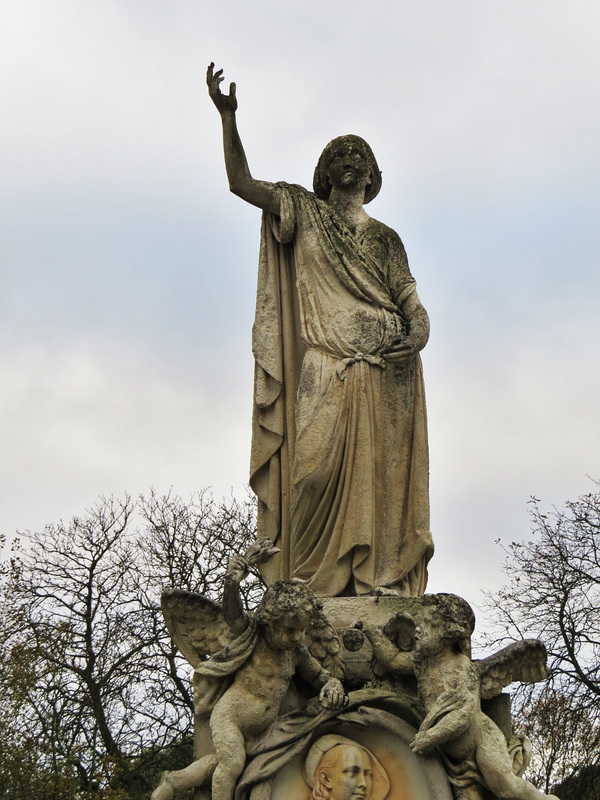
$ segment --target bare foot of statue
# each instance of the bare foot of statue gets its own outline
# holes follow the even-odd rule
[[[169,772],[165,771],[162,775],[161,780],[158,786],[151,795],[151,800],[169,800],[173,797],[174,791],[169,781]]]

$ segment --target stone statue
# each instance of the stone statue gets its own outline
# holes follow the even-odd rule
[[[180,590],[163,592],[162,607],[167,626],[175,642],[194,667],[194,700],[196,713],[199,717],[210,715],[210,730],[214,751],[198,759],[185,769],[164,773],[160,784],[152,795],[152,800],[170,800],[175,790],[202,786],[212,780],[212,800],[232,800],[236,784],[246,762],[246,741],[267,730],[278,715],[292,678],[296,672],[313,687],[320,689],[319,700],[323,708],[341,709],[349,702],[340,680],[332,676],[310,652],[304,641],[306,632],[321,622],[321,605],[312,591],[302,582],[292,580],[275,582],[266,592],[255,613],[245,613],[238,587],[252,563],[247,555],[232,557],[226,574],[222,608],[202,596]]]
[[[369,145],[358,136],[342,136],[329,143],[318,160],[312,193],[299,186],[255,180],[251,175],[236,125],[237,100],[233,83],[227,96],[221,92],[222,72],[210,64],[207,74],[208,91],[222,118],[226,169],[231,191],[263,211],[256,318],[253,335],[255,371],[251,484],[259,499],[259,531],[282,550],[262,571],[268,582],[293,577],[304,579],[318,596],[368,595],[382,589],[402,595],[419,596],[426,590],[427,564],[433,552],[429,523],[427,424],[420,352],[430,335],[428,317],[419,300],[401,239],[393,230],[369,216],[362,207],[379,193],[382,175]]]
[[[528,760],[526,737],[513,736],[508,697],[501,690],[514,680],[532,682],[547,678],[546,652],[541,642],[524,640],[478,662],[470,658],[474,616],[468,603],[455,595],[424,595],[433,547],[429,527],[427,427],[420,355],[429,335],[428,317],[418,298],[402,243],[394,231],[368,216],[363,207],[380,191],[381,174],[369,144],[357,136],[342,136],[329,143],[317,161],[312,192],[296,185],[258,181],[251,176],[236,125],[235,84],[225,96],[219,88],[224,76],[210,64],[207,74],[208,91],[222,117],[226,168],[231,191],[263,210],[256,317],[253,335],[255,374],[251,483],[259,499],[259,539],[242,555],[232,556],[225,574],[221,606],[202,596],[173,588],[162,593],[161,604],[167,628],[180,651],[194,668],[195,760],[185,769],[165,773],[151,800],[171,800],[175,790],[199,787],[196,796],[213,800],[386,800],[401,797],[426,800],[541,800],[547,797],[521,777]],[[269,586],[255,611],[244,610],[240,582],[258,565]]]
[[[239,586],[252,568],[276,555],[269,539],[261,539],[241,555],[232,556],[225,574],[221,606],[200,595],[176,589],[163,591],[161,603],[166,625],[176,645],[194,668],[194,698],[196,733],[195,760],[185,769],[164,773],[151,800],[172,800],[175,790],[210,787],[210,800],[386,800],[398,796],[462,800],[541,800],[547,797],[520,777],[527,763],[527,738],[512,735],[511,721],[484,712],[480,701],[495,697],[513,680],[532,682],[547,678],[545,647],[535,639],[518,642],[481,661],[471,660],[470,639],[475,624],[471,607],[458,596],[331,598],[321,602],[307,585],[298,579],[279,581],[267,588],[255,612],[245,611]],[[349,606],[363,617],[349,628],[330,620]]]
[[[376,800],[384,800],[390,791],[390,781],[384,768],[371,751],[346,737],[330,734],[319,739],[313,744],[307,755],[304,767],[304,777],[311,790],[310,800]]]
[[[406,629],[401,639],[406,643],[414,637],[413,653],[397,648],[383,630],[365,628],[376,658],[383,669],[396,676],[415,674],[425,716],[410,746],[415,755],[426,756],[438,748],[457,800],[487,800],[486,789],[501,800],[539,800],[549,797],[519,776],[526,766],[513,740],[509,747],[502,731],[481,709],[481,699],[498,695],[504,687],[516,680],[534,682],[548,678],[544,645],[536,640],[526,640],[509,646],[486,659],[472,662],[470,640],[475,620],[472,610],[466,602],[456,595],[427,595],[422,598],[422,613],[418,626],[409,614],[397,614],[392,627],[397,637],[402,626]]]

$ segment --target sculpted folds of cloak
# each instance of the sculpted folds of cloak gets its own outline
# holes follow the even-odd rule
[[[299,186],[278,183],[281,199],[280,215],[263,213],[256,316],[253,332],[255,371],[251,484],[259,499],[259,536],[269,536],[282,552],[263,568],[267,582],[290,577],[302,578],[319,596],[366,595],[383,586],[411,596],[423,594],[427,579],[427,563],[433,552],[429,523],[428,456],[426,412],[421,361],[418,353],[401,365],[384,360],[382,353],[393,338],[413,327],[402,315],[401,306],[416,290],[402,242],[393,230],[373,219],[356,235],[328,203]]]

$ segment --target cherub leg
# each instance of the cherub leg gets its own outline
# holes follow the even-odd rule
[[[217,765],[217,756],[213,754],[209,754],[193,762],[186,768],[172,772],[164,772],[159,785],[154,791],[151,796],[151,800],[170,800],[173,796],[174,791],[182,789],[187,789],[195,787],[199,787],[208,782],[212,775]]]
[[[546,795],[524,779],[516,776],[512,770],[512,763],[503,734],[489,718],[482,714],[478,721],[478,738],[476,760],[488,788],[499,800],[547,800],[551,798],[557,800],[553,795]]]
[[[236,783],[243,770],[246,758],[245,743],[243,735],[235,723],[224,715],[215,726],[211,718],[211,728],[213,744],[215,748],[218,764],[213,775],[212,786],[212,800],[232,800]]]

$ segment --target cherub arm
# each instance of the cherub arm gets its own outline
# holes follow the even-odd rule
[[[401,675],[414,675],[414,669],[412,657],[412,653],[400,651],[383,632],[381,628],[366,628],[364,632],[371,644],[376,659],[388,672]]]
[[[409,745],[411,750],[418,756],[426,755],[436,748],[456,738],[467,730],[478,710],[475,703],[470,702],[446,715],[431,728],[424,731],[420,730]]]
[[[248,618],[245,613],[239,588],[240,583],[248,575],[250,568],[248,560],[245,556],[234,555],[230,560],[224,580],[222,603],[223,615],[234,636],[239,636],[245,631],[248,625]]]
[[[328,670],[324,669],[317,659],[312,656],[305,645],[300,645],[297,650],[297,672],[313,687],[320,690],[319,699],[323,707],[338,710],[347,705],[348,699],[340,680],[332,676]]]
[[[212,62],[207,69],[207,82],[209,94],[221,116],[223,129],[223,142],[225,161],[230,190],[244,200],[274,214],[279,214],[280,208],[279,190],[275,184],[254,179],[251,175],[242,143],[237,128],[235,114],[237,109],[236,88],[235,83],[230,84],[229,94],[225,95],[221,92],[220,84],[223,80],[223,70],[214,71],[214,66]]]
[[[456,738],[468,730],[480,709],[479,678],[474,668],[469,668],[461,671],[460,680],[460,688],[451,689],[443,692],[435,699],[420,729],[409,746],[416,755],[422,756],[428,754],[432,750]]]

